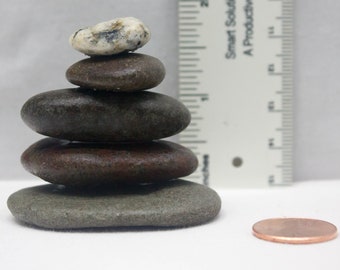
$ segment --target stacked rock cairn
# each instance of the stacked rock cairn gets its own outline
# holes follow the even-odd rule
[[[8,206],[13,215],[22,223],[49,229],[70,229],[124,227],[177,227],[197,225],[211,221],[218,213],[221,206],[220,198],[215,191],[203,185],[177,178],[191,174],[197,167],[197,158],[189,149],[169,141],[159,140],[178,133],[187,127],[190,121],[190,113],[185,106],[178,101],[168,96],[144,90],[150,89],[160,84],[165,75],[165,69],[160,60],[148,55],[132,53],[150,40],[150,31],[139,19],[128,17],[116,19],[77,31],[70,38],[71,46],[90,57],[73,64],[66,72],[67,80],[80,87],[45,92],[30,98],[24,105],[21,112],[24,122],[35,131],[50,137],[41,140],[30,146],[22,155],[21,160],[26,170],[50,183],[20,190],[12,194],[8,200]]]

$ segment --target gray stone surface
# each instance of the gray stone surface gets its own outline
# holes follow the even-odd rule
[[[173,180],[157,184],[146,185],[110,190],[77,191],[50,184],[23,189],[11,195],[8,200],[8,206],[13,215],[20,221],[40,227],[52,229],[68,229],[143,226],[169,227],[190,226],[201,224],[211,220],[220,212],[221,201],[217,193],[206,186],[182,180]]]
[[[165,68],[161,61],[154,57],[148,55],[133,53],[128,53],[115,56],[107,57],[97,57],[84,59],[70,66],[66,72],[66,78],[72,83],[81,87],[99,90],[104,90],[122,92],[127,92],[138,91],[152,88],[161,83],[165,76]]]
[[[30,98],[24,105],[21,111],[22,118],[27,125],[35,131],[41,134],[57,138],[78,141],[145,141],[164,138],[174,135],[186,128],[190,121],[190,113],[184,105],[175,99],[165,95],[146,91],[130,93],[117,93],[105,91],[96,91],[85,89],[72,88],[74,89],[68,89],[56,90],[42,93]]]
[[[47,138],[39,141],[28,148],[22,155],[21,160],[23,165],[28,171],[49,182],[69,186],[93,186],[122,184],[145,183],[164,181],[181,177],[191,174],[197,168],[198,162],[196,156],[188,149],[178,144],[165,141],[157,141],[141,143],[109,144],[111,143],[75,143],[51,138]]]

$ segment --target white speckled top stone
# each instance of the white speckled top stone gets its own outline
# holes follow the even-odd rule
[[[89,56],[95,56],[112,55],[130,51],[134,51],[147,43],[150,39],[151,34],[148,28],[144,24],[144,23],[137,19],[132,17],[126,17],[124,18],[118,18],[105,22],[100,23],[94,26],[81,29],[75,32],[69,39],[71,46],[75,49]]]

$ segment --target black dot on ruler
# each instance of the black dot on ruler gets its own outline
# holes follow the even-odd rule
[[[232,161],[232,165],[235,167],[241,167],[243,163],[243,162],[242,158],[238,157],[235,157]]]

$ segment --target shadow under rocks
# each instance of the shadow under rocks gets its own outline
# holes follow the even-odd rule
[[[170,187],[175,187],[192,185],[193,183],[184,180],[175,179],[167,181],[158,183],[150,183],[131,185],[126,186],[126,185],[119,184],[106,186],[107,185],[99,186],[93,186],[85,188],[80,188],[66,187],[62,185],[56,185],[50,184],[38,186],[34,187],[35,190],[45,194],[64,195],[68,196],[87,197],[98,197],[128,195],[146,195]]]

